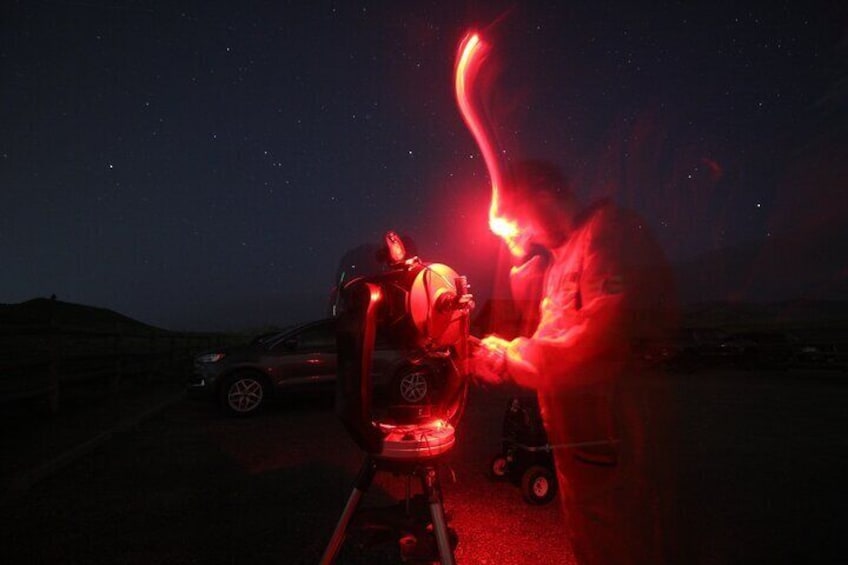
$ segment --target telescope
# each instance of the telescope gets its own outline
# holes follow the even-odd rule
[[[368,531],[379,531],[398,542],[404,561],[439,562],[443,565],[453,565],[457,535],[448,527],[444,511],[439,476],[439,464],[455,444],[455,430],[461,418],[467,396],[470,314],[474,305],[466,278],[444,264],[423,262],[417,256],[409,257],[400,235],[390,230],[385,236],[381,255],[386,264],[385,272],[352,279],[340,288],[337,329],[338,374],[336,396],[336,411],[349,434],[366,455],[350,497],[320,563],[327,565],[333,564],[344,543],[355,516],[365,522],[372,520]],[[407,498],[394,508],[380,512],[358,512],[359,503],[379,470],[407,476]],[[377,342],[400,356],[398,382],[404,387],[426,386],[427,395],[415,403],[408,401],[416,395],[385,395],[375,390],[372,372]],[[410,497],[409,481],[414,477],[419,479],[422,493]]]

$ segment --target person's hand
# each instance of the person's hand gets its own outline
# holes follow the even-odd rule
[[[489,336],[481,340],[474,340],[474,348],[471,360],[471,373],[478,381],[487,383],[498,384],[502,382],[507,378],[506,367],[506,348],[509,342],[501,338],[494,336]]]

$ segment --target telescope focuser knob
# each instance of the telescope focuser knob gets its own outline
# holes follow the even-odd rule
[[[456,291],[445,291],[438,295],[435,305],[437,311],[443,312],[466,310],[472,309],[474,305],[473,300],[473,296],[468,292],[469,288],[466,277],[460,276],[455,279],[455,283]]]

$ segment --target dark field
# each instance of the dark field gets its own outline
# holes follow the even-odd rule
[[[242,563],[310,564],[318,561],[348,495],[362,456],[336,419],[330,401],[313,398],[284,403],[251,420],[225,419],[205,402],[179,400],[133,427],[118,429],[109,440],[3,503],[0,531],[3,563]],[[842,372],[792,371],[774,373],[730,371],[671,376],[683,419],[680,432],[681,503],[687,511],[683,530],[690,563],[843,563],[848,522],[844,478],[848,469],[848,375]],[[473,391],[451,463],[457,482],[443,474],[446,507],[460,538],[456,553],[459,564],[508,564],[567,563],[568,547],[561,534],[562,520],[558,506],[530,507],[522,501],[518,489],[507,483],[491,483],[483,476],[489,459],[496,452],[507,391]],[[43,458],[58,430],[36,425],[24,415],[4,415],[2,468],[19,470],[38,466],[38,451]],[[403,495],[404,481],[381,473],[364,502],[372,506],[392,502]],[[173,390],[127,402],[126,413],[138,414],[164,401]],[[366,563],[397,563],[398,557],[389,549],[367,555]],[[92,422],[83,427],[90,437],[102,431],[105,424]]]

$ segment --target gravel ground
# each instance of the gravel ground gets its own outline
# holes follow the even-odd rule
[[[183,377],[157,375],[123,383],[119,388],[112,388],[104,381],[79,382],[62,390],[60,411],[56,414],[49,413],[46,397],[0,405],[0,503],[21,496],[32,486],[110,440],[115,434],[135,426],[183,396]]]
[[[244,420],[223,418],[209,403],[181,399],[136,426],[114,426],[108,438],[3,503],[0,534],[3,563],[200,563],[204,564],[317,563],[347,497],[362,456],[336,419],[329,400],[303,398],[273,407],[258,417]],[[693,563],[838,563],[845,550],[844,527],[847,522],[843,479],[848,468],[847,375],[793,372],[774,374],[719,372],[677,376],[673,382],[685,420],[682,424],[680,503],[686,508],[685,539]],[[556,504],[535,508],[524,503],[514,485],[490,482],[483,476],[489,459],[496,451],[507,391],[473,391],[450,463],[456,482],[443,473],[444,501],[460,540],[455,554],[460,565],[495,564],[568,563],[568,546],[562,535],[563,519]],[[3,465],[19,469],[34,465],[33,447],[13,453],[14,446],[40,444],[47,454],[47,432],[13,427],[14,419],[7,419],[4,443]],[[381,472],[364,502],[372,507],[402,499],[406,481]],[[391,546],[368,554],[361,562],[377,564],[399,562]],[[147,408],[162,402],[173,389],[148,397]],[[144,411],[141,405],[121,412],[124,421]],[[105,423],[89,424],[90,435],[103,434]]]

